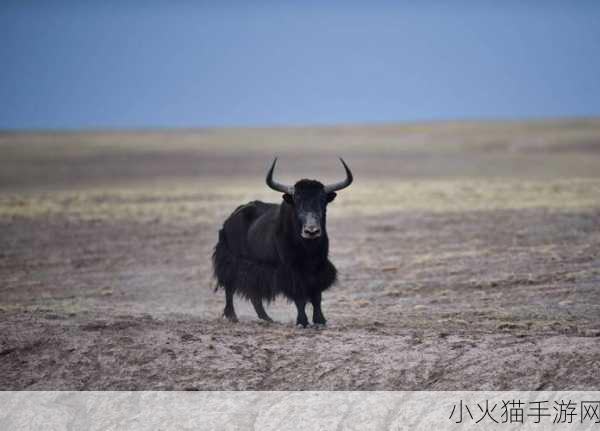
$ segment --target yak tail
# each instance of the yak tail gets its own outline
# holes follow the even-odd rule
[[[219,237],[212,256],[213,269],[213,273],[216,280],[215,292],[221,287],[233,284],[236,271],[236,262],[229,249],[224,229],[219,230]]]

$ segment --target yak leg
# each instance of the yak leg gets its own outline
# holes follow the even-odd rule
[[[225,308],[223,314],[229,321],[234,322],[238,322],[237,316],[235,312],[233,301],[234,289],[230,287],[226,286],[225,289],[226,303]]]
[[[308,319],[305,310],[306,301],[303,297],[302,299],[295,299],[295,304],[297,308],[297,312],[298,312],[296,325],[301,325],[305,328],[308,324]]]
[[[321,292],[315,292],[311,294],[311,302],[313,306],[313,324],[319,324],[326,325],[326,320],[322,313],[321,306]]]
[[[265,310],[263,306],[262,300],[259,298],[252,298],[251,301],[257,314],[259,318],[268,322],[273,322],[273,321],[268,315]]]

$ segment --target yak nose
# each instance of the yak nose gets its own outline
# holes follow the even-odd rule
[[[303,230],[303,236],[306,238],[316,238],[320,236],[321,232],[321,231],[320,227],[316,226],[305,226]]]

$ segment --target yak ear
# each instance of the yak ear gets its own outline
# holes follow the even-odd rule
[[[288,204],[293,205],[293,196],[290,194],[287,193],[283,194],[283,200],[288,203]]]
[[[329,192],[326,197],[328,203],[333,201],[337,195],[335,192]]]

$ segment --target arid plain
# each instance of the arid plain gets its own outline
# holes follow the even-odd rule
[[[525,122],[434,123],[281,128],[57,132],[0,132],[0,389],[108,389],[409,390],[598,389],[600,385],[600,118]],[[304,177],[333,181],[344,175],[336,156],[342,155],[354,171],[355,183],[340,194],[327,213],[332,259],[339,272],[339,283],[323,295],[327,328],[295,328],[293,306],[281,298],[267,309],[278,323],[259,323],[248,303],[236,302],[241,322],[233,324],[221,318],[225,294],[214,291],[210,258],[221,222],[239,204],[256,199],[278,202],[281,196],[265,187],[264,175],[274,155],[280,158],[277,175],[285,183]]]

